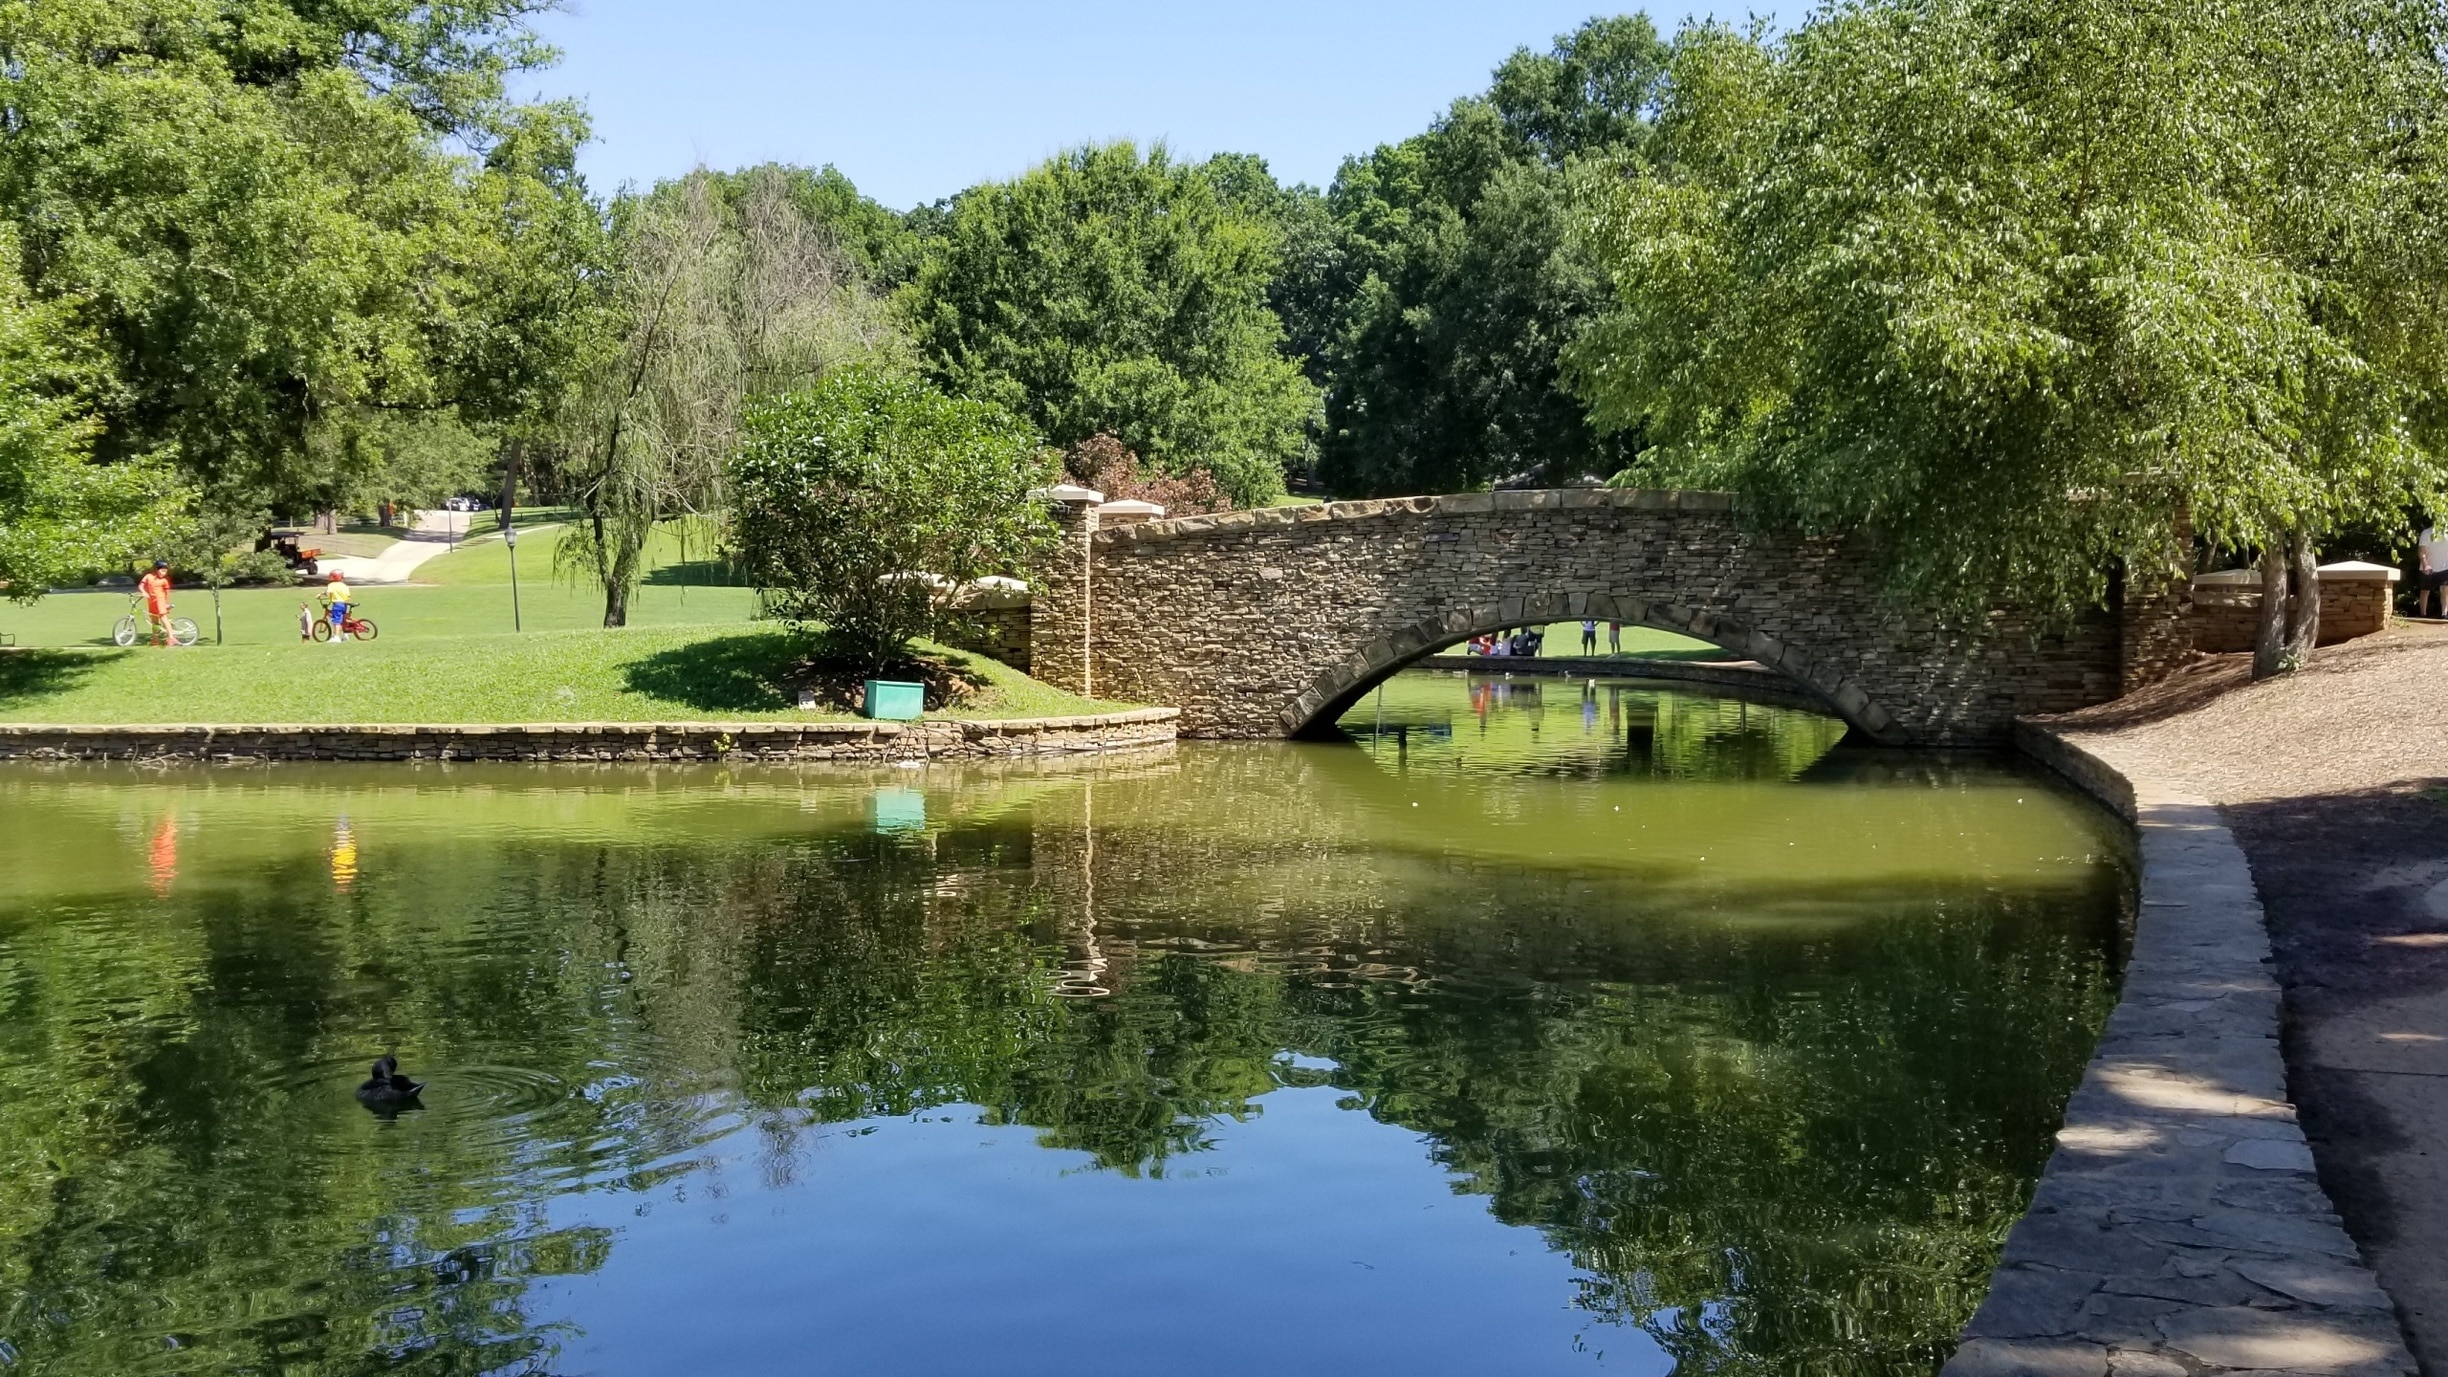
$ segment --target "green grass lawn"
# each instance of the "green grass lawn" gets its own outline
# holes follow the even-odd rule
[[[389,638],[340,646],[287,642],[173,649],[0,651],[0,721],[74,723],[455,723],[581,721],[800,720],[831,715],[797,709],[779,685],[800,651],[800,642],[777,626],[727,625]],[[987,687],[945,717],[985,718],[1075,714],[1118,709],[1051,688],[993,661],[930,648],[965,662]]]
[[[722,583],[727,576],[707,535],[684,536],[674,524],[656,529],[641,556],[646,572],[643,581],[646,587],[697,586]],[[497,532],[483,529],[448,553],[433,558],[414,571],[413,582],[435,584],[508,584],[512,554]],[[522,527],[515,557],[522,587],[555,581],[554,558],[566,525]]]
[[[359,607],[379,626],[382,643],[460,638],[512,631],[512,594],[507,585],[456,584],[439,586],[378,586],[359,589]],[[51,594],[31,606],[0,603],[0,628],[22,647],[106,646],[113,623],[129,609],[124,590]],[[756,600],[749,589],[649,584],[632,595],[629,620],[633,627],[742,625],[753,615]],[[222,594],[222,633],[227,647],[297,645],[299,605],[314,598],[313,588],[231,589]],[[526,583],[523,560],[519,619],[528,632],[600,629],[603,609],[600,589],[578,589],[549,580]],[[195,619],[209,649],[215,630],[211,594],[201,589],[180,589],[175,596],[175,613]]]
[[[21,649],[0,652],[0,721],[93,723],[290,723],[793,720],[842,714],[801,711],[782,685],[804,647],[784,628],[754,621],[754,591],[713,582],[725,574],[704,543],[659,530],[647,551],[648,576],[632,596],[627,629],[602,629],[603,593],[552,576],[552,559],[560,528],[524,528],[517,553],[524,634],[513,634],[509,552],[496,534],[484,534],[420,567],[413,585],[360,587],[358,608],[381,628],[377,641],[336,646],[301,641],[298,610],[316,593],[312,586],[225,590],[218,644],[211,594],[195,587],[176,591],[176,611],[197,621],[206,641],[193,648],[111,648],[109,630],[130,605],[125,590],[53,594],[30,606],[0,603],[0,627]],[[966,663],[985,688],[945,716],[982,718],[1079,714],[1116,708],[1053,689],[991,660],[939,650]]]
[[[1647,627],[1625,625],[1621,633],[1621,655],[1628,657],[1681,660],[1723,660],[1730,653],[1711,642]],[[1580,622],[1549,623],[1544,629],[1543,657],[1578,657],[1580,653]],[[1602,620],[1598,626],[1598,656],[1607,656],[1607,624]],[[1462,653],[1459,647],[1445,653]]]

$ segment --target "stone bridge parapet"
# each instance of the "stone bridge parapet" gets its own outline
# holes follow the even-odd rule
[[[1385,676],[1439,649],[1502,627],[1593,618],[1695,635],[1776,670],[1872,738],[1895,744],[1970,745],[2003,741],[2015,717],[2102,702],[2163,673],[2185,654],[2182,582],[2120,593],[2119,607],[2052,628],[2004,608],[1967,622],[1910,612],[1882,597],[1869,553],[1858,541],[1762,534],[1740,522],[1727,493],[1640,489],[1513,491],[1331,503],[1101,526],[1098,494],[1068,487],[1048,492],[1065,542],[1041,578],[1029,611],[1032,673],[1073,692],[1180,707],[1183,736],[1274,738],[1327,726]]]

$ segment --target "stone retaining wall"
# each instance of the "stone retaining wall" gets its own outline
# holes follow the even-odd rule
[[[1175,739],[1175,709],[1151,708],[1100,715],[983,721],[934,720],[917,722],[584,723],[505,725],[212,725],[116,726],[0,724],[0,759],[192,762],[425,760],[559,762],[622,761],[879,761],[1061,755],[1170,745]]]
[[[2261,908],[2243,852],[2208,801],[2168,790],[2117,761],[2111,745],[2075,742],[2040,722],[2018,723],[2017,744],[2129,818],[2140,834],[2142,902],[2120,1000],[2077,1090],[2026,1215],[2008,1235],[2002,1265],[1943,1377],[2192,1377],[2229,1372],[2353,1374],[2396,1377],[2416,1371],[2388,1300],[2329,1204],[2287,1094],[2278,1040],[2280,996]]]
[[[2317,643],[2324,646],[2386,630],[2392,617],[2395,588],[2394,570],[2356,568],[2352,570],[2324,569],[2320,579],[2321,604]],[[2261,595],[2257,587],[2235,582],[2204,581],[2195,583],[2190,614],[2192,647],[2206,653],[2228,653],[2252,650],[2257,642]]]

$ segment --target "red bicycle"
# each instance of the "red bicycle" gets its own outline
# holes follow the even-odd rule
[[[352,610],[337,629],[339,634],[362,641],[375,640],[380,632],[371,619],[360,616]],[[327,643],[333,639],[335,628],[326,610],[311,604],[303,604],[302,610],[312,613],[309,633],[314,641]]]

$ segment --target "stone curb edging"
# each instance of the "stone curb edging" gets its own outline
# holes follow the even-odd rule
[[[2142,903],[2120,1001],[2073,1097],[2027,1214],[2012,1228],[1989,1292],[1942,1377],[2187,1377],[2236,1372],[2402,1377],[2416,1371],[2390,1303],[2331,1207],[2289,1100],[2278,1040],[2280,996],[2261,906],[2243,853],[2212,803],[2168,788],[2039,722],[2018,722],[2017,745],[2125,815],[2140,835]]]
[[[1171,745],[1178,709],[1157,707],[1094,715],[992,720],[635,723],[433,724],[66,725],[0,723],[0,760],[130,760],[166,762],[425,760],[575,762],[604,761],[883,761],[1075,754]]]

